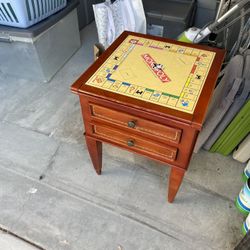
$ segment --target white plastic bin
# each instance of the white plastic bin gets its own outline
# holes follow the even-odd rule
[[[26,28],[35,24],[41,21],[47,17],[55,13],[65,7],[67,3],[67,0],[0,0],[0,24],[3,25],[11,26],[15,27]]]

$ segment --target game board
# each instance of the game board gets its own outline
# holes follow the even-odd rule
[[[210,69],[216,53],[210,51],[183,46],[129,35],[93,75],[85,84],[119,94],[160,105],[173,109],[192,114],[195,108]]]

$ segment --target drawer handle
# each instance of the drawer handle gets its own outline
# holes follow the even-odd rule
[[[127,123],[128,127],[133,128],[135,128],[136,124],[136,122],[134,121],[130,121]]]
[[[135,144],[134,140],[128,140],[127,143],[128,146],[131,147],[135,145]]]

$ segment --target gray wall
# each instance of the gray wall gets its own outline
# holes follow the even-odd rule
[[[208,23],[214,20],[214,19],[216,15],[217,4],[217,0],[197,0],[197,8],[195,20],[194,26],[201,28]]]
[[[92,5],[97,3],[99,2],[103,2],[104,0],[103,1],[99,0],[80,0],[80,4],[78,8],[78,14],[79,26],[80,30],[90,23],[94,20],[94,15]]]

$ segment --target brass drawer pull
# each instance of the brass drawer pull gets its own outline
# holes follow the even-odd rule
[[[128,127],[133,128],[135,128],[136,124],[136,122],[134,121],[130,121],[127,123]]]
[[[128,146],[131,147],[135,145],[135,144],[134,140],[128,140],[127,143]]]

